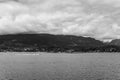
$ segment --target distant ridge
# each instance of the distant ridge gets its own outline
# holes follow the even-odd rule
[[[113,45],[120,46],[120,39],[116,39],[114,40],[113,40],[108,44]]]
[[[110,43],[107,43],[107,44],[93,38],[87,37],[78,36],[68,35],[60,35],[44,34],[29,34],[26,33],[22,34],[16,34],[4,35],[0,35],[0,51],[3,52],[9,51],[16,52],[119,52],[119,47]]]

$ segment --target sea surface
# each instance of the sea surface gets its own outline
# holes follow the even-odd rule
[[[61,53],[57,54],[53,53],[12,53],[8,52],[10,53],[0,53],[0,80],[120,80],[120,53],[81,53],[73,54]]]

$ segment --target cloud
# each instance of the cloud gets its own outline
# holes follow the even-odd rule
[[[87,1],[79,0],[0,0],[0,34],[12,34],[26,32],[46,33],[59,34],[75,35],[82,36],[87,36],[95,38],[100,40],[104,40],[119,39],[120,37],[120,31],[119,33],[120,27],[120,18],[119,14],[120,14],[119,10],[118,10],[120,6],[117,4],[120,4],[120,1],[118,0],[100,0],[102,1],[96,0],[85,0]]]
[[[111,5],[111,4],[115,6],[118,6],[120,4],[120,0],[87,0],[87,2],[89,2],[91,4],[107,4]]]

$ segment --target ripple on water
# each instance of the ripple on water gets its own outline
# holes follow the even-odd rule
[[[118,54],[43,54],[39,55],[27,55],[29,56],[21,55],[0,55],[0,80],[38,80],[120,80],[120,55]]]

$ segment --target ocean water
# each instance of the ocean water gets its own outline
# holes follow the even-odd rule
[[[12,53],[0,53],[0,80],[120,80],[120,54],[118,53],[96,53],[70,54],[64,53],[60,54],[50,53]]]

